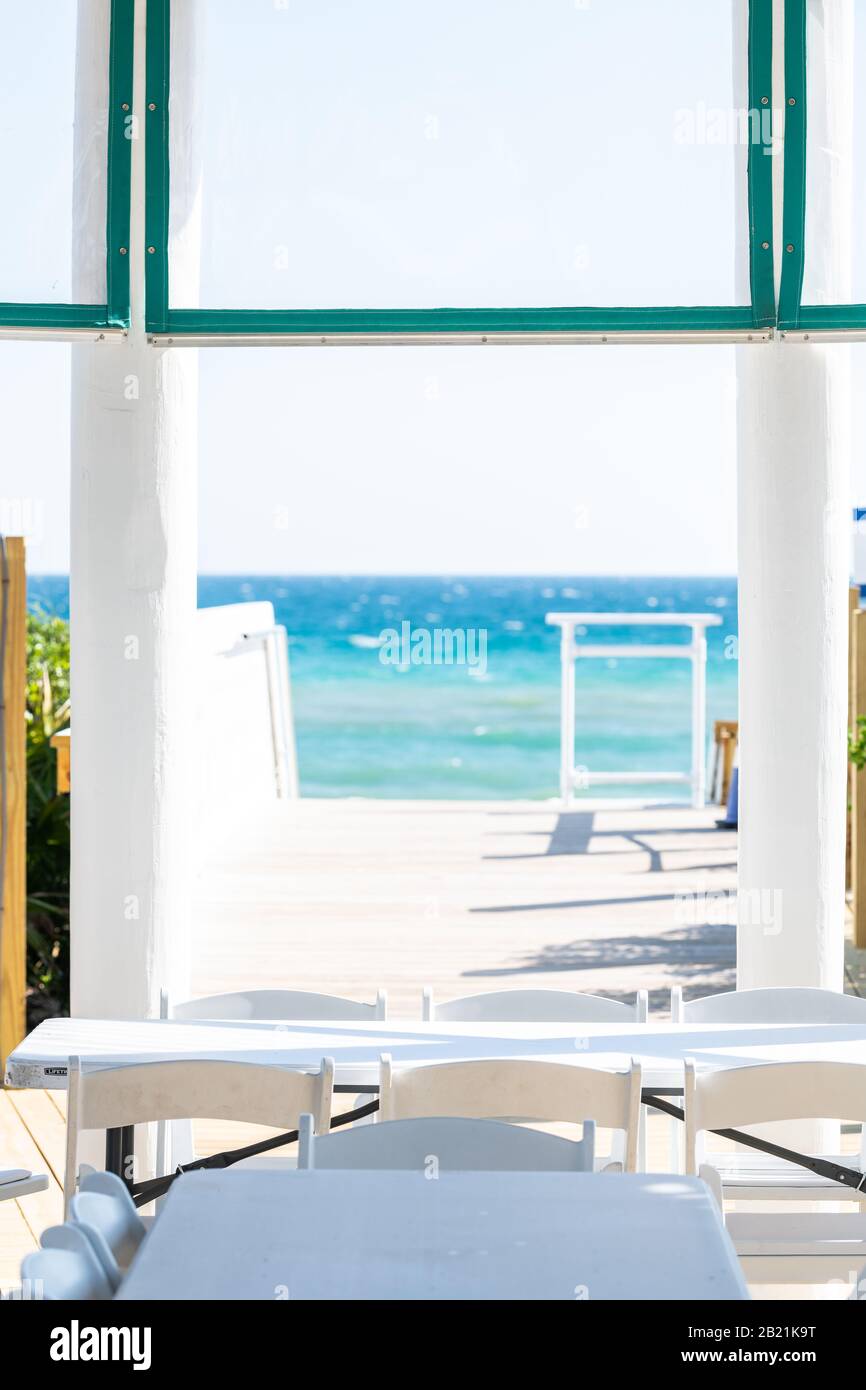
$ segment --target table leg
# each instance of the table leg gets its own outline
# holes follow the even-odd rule
[[[122,1178],[128,1188],[132,1188],[134,1173],[134,1126],[123,1127],[106,1130],[105,1165],[106,1171],[111,1172]]]

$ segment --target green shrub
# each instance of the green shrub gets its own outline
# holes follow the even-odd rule
[[[69,722],[69,625],[64,619],[35,612],[27,618],[27,952],[28,1027],[48,1016],[69,1013],[69,796],[56,793],[56,754],[50,745],[50,737]]]
[[[866,717],[860,716],[856,722],[856,730],[848,730],[848,748],[849,760],[856,770],[862,770],[866,765]]]

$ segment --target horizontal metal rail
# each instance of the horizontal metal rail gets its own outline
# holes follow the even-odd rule
[[[771,329],[703,330],[680,331],[648,330],[495,332],[449,331],[326,333],[251,333],[197,332],[151,333],[147,340],[154,346],[222,347],[325,346],[415,346],[550,345],[745,344],[771,342],[773,334]]]

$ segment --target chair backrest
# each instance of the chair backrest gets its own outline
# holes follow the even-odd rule
[[[47,1228],[42,1235],[42,1249],[25,1257],[21,1269],[22,1279],[37,1296],[49,1301],[83,1300],[93,1301],[110,1299],[118,1286],[119,1276],[109,1277],[104,1259],[100,1259],[94,1243],[83,1228],[66,1225]]]
[[[745,1127],[780,1121],[811,1119],[865,1121],[866,1117],[866,1064],[826,1061],[768,1063],[745,1067],[732,1067],[698,1072],[693,1059],[686,1059],[684,1092],[686,1171],[695,1175],[699,1170],[701,1155],[700,1139],[703,1131]]]
[[[799,1023],[866,1024],[866,999],[831,990],[802,987],[773,987],[725,992],[683,1002],[681,987],[677,986],[671,991],[671,1021],[687,1023],[779,1023],[795,1025]]]
[[[623,1163],[628,1172],[636,1170],[641,1096],[641,1068],[633,1059],[629,1071],[617,1072],[539,1060],[487,1059],[394,1069],[390,1055],[381,1056],[379,1114],[381,1121],[440,1116],[529,1121],[581,1123],[592,1118],[598,1126],[620,1132],[624,1136]]]
[[[647,1021],[647,990],[637,992],[633,1005],[595,995],[554,989],[493,991],[467,996],[437,1004],[430,986],[423,989],[422,1018],[426,1021],[465,1022],[607,1022],[622,1024]]]
[[[333,1059],[323,1058],[318,1074],[304,1074],[261,1063],[189,1059],[137,1064],[122,1067],[100,1066],[98,1059],[88,1059],[88,1070],[83,1070],[78,1057],[70,1057],[68,1071],[67,1144],[64,1192],[67,1209],[76,1186],[78,1141],[80,1130],[118,1128],[153,1121],[179,1119],[227,1119],[288,1129],[296,1128],[300,1113],[312,1112],[318,1129],[327,1130],[330,1124],[334,1068]]]
[[[112,1174],[99,1174],[104,1178],[114,1178],[123,1195],[116,1192],[108,1193],[93,1188],[90,1178],[81,1181],[82,1190],[72,1197],[69,1208],[71,1222],[99,1232],[119,1267],[128,1267],[142,1242],[146,1229],[130,1196],[121,1179]]]
[[[447,1117],[436,1117],[389,1121],[319,1136],[314,1134],[312,1116],[301,1117],[297,1168],[434,1171],[476,1171],[593,1171],[596,1126],[592,1120],[584,1120],[582,1139],[578,1142],[494,1120]]]
[[[283,1021],[326,1020],[337,1021],[385,1020],[387,1011],[387,996],[384,990],[378,990],[375,1003],[369,1004],[336,996],[305,991],[281,990],[249,990],[208,996],[172,1004],[164,990],[161,995],[160,1016],[180,1020],[260,1020]]]

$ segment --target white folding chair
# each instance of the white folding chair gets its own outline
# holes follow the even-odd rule
[[[297,1169],[345,1169],[430,1171],[432,1162],[438,1171],[535,1171],[558,1172],[594,1171],[595,1121],[584,1120],[582,1139],[578,1142],[490,1119],[439,1117],[386,1121],[365,1127],[316,1136],[311,1115],[301,1115]]]
[[[684,1001],[681,986],[675,986],[671,991],[671,1022],[694,1025],[735,1024],[855,1024],[866,1025],[866,1000],[837,991],[803,987],[769,987],[757,989],[729,991]],[[680,1157],[681,1126],[674,1120],[671,1126],[671,1166],[674,1171],[679,1169]]]
[[[648,1005],[647,990],[639,990],[632,1005],[594,995],[555,989],[493,991],[467,996],[437,1004],[431,987],[423,989],[422,1016],[424,1021],[457,1022],[560,1022],[625,1024],[646,1022]]]
[[[106,1130],[155,1121],[188,1118],[236,1120],[289,1130],[296,1127],[300,1113],[312,1112],[318,1129],[327,1130],[330,1124],[334,1068],[333,1059],[324,1058],[317,1074],[302,1074],[263,1064],[215,1060],[176,1060],[115,1067],[100,1066],[97,1059],[89,1059],[86,1071],[77,1057],[70,1057],[68,1069],[68,1108],[66,1162],[64,1188],[66,1211],[76,1190],[79,1134],[84,1129]]]
[[[380,1057],[379,1121],[448,1116],[526,1122],[583,1122],[592,1119],[598,1127],[613,1130],[613,1153],[602,1166],[636,1171],[641,1103],[641,1066],[633,1059],[627,1072],[613,1072],[563,1063],[514,1059],[489,1059],[394,1069],[390,1055]]]
[[[320,1020],[339,1021],[385,1020],[387,1012],[387,993],[378,989],[375,1003],[370,1004],[335,996],[306,991],[258,989],[213,995],[172,1004],[165,990],[160,993],[160,1016],[177,1020],[292,1021]]]
[[[160,993],[160,1017],[184,1021],[259,1021],[300,1022],[314,1020],[345,1022],[366,1020],[381,1021],[387,1017],[387,992],[379,988],[373,1004],[309,991],[260,989],[222,993],[174,1003],[164,988]],[[191,1160],[194,1155],[192,1127],[189,1121],[176,1121],[170,1125],[161,1122],[157,1128],[156,1148],[158,1165],[163,1171]]]
[[[0,1170],[0,1201],[11,1200],[40,1191],[46,1190],[48,1186],[48,1176],[44,1174],[33,1174],[30,1170],[20,1169]]]
[[[49,1228],[43,1233],[41,1249],[26,1256],[22,1262],[21,1271],[23,1296],[51,1301],[97,1301],[110,1299],[118,1286],[110,1280],[93,1244],[83,1229],[67,1226]]]
[[[764,1125],[801,1120],[866,1120],[866,1065],[827,1061],[779,1063],[698,1071],[689,1058],[685,1065],[685,1130],[686,1172],[705,1177],[724,1209],[724,1201],[859,1203],[856,1191],[779,1158],[744,1149],[733,1151],[709,1151],[707,1132],[760,1126],[760,1138],[772,1139]],[[833,1212],[771,1213],[727,1212],[725,1221],[749,1276],[754,1282],[809,1282],[847,1274],[866,1259],[866,1212],[859,1210],[849,1214]],[[864,1168],[863,1149],[859,1161],[849,1155],[816,1155],[845,1166]]]
[[[774,987],[724,992],[683,1002],[681,987],[677,986],[671,990],[671,1021],[675,1023],[704,1024],[725,1023],[737,1024],[774,1023],[795,1025],[799,1023],[856,1024],[866,1025],[866,999],[831,990],[802,987]]]
[[[147,1229],[137,1210],[126,1186],[119,1176],[105,1172],[94,1172],[80,1178],[80,1190],[71,1200],[69,1208],[71,1222],[99,1232],[120,1269],[128,1268],[146,1234]]]
[[[43,1248],[70,1250],[74,1252],[80,1249],[82,1237],[86,1240],[92,1249],[113,1292],[119,1288],[121,1280],[121,1270],[101,1231],[82,1221],[70,1222],[46,1228],[41,1234],[40,1243]]]

